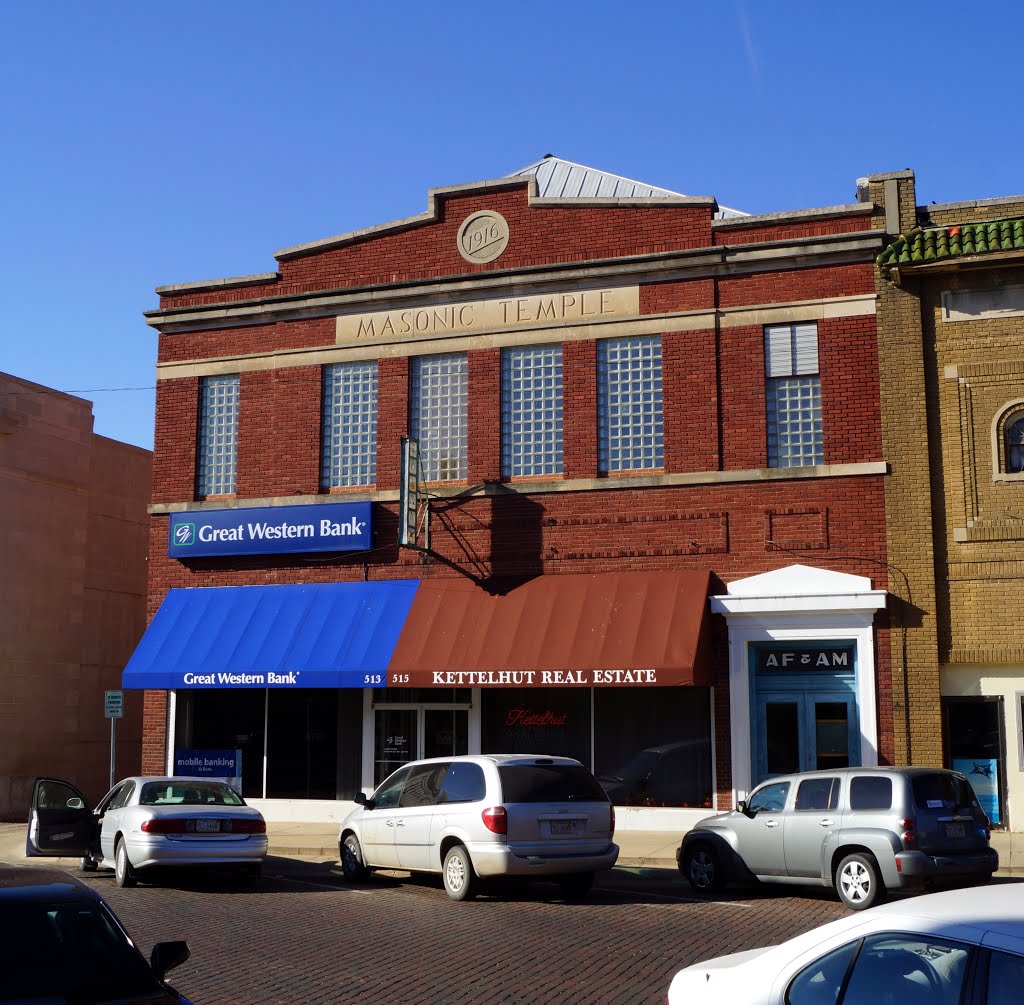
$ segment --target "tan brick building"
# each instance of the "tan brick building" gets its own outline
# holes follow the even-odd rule
[[[104,716],[104,690],[120,688],[121,671],[145,626],[147,504],[151,480],[152,452],[94,434],[91,402],[0,373],[0,640],[0,819],[25,819],[35,776],[48,775],[69,779],[96,799],[107,789],[110,769],[110,723]],[[140,757],[141,697],[129,691],[117,733],[117,770],[125,774],[137,769]]]
[[[1024,566],[1024,196],[918,207],[912,171],[866,178],[862,197],[880,207],[887,233],[899,235],[879,258],[877,314],[884,450],[891,471],[886,483],[889,562],[895,572],[891,589],[903,581],[902,624],[894,625],[893,662],[896,759],[916,763],[945,763],[968,773],[994,822],[1015,828],[1024,827],[1024,749],[1021,744],[1024,692],[1024,646],[1014,610]]]

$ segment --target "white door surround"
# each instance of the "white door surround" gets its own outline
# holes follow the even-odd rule
[[[885,607],[887,592],[871,589],[871,579],[803,565],[792,565],[781,569],[728,583],[726,595],[711,596],[711,612],[724,615],[728,623],[732,781],[733,804],[745,797],[752,787],[749,648],[757,643],[791,641],[855,640],[857,656],[856,690],[861,736],[861,763],[865,766],[878,765],[877,736],[876,679],[873,639],[875,611]]]

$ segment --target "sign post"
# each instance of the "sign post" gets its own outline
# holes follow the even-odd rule
[[[112,788],[115,780],[116,744],[116,720],[123,717],[124,699],[124,694],[122,690],[109,690],[104,692],[104,716],[110,720],[111,727],[110,742],[110,786]]]

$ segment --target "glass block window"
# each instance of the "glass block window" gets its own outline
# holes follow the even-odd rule
[[[467,358],[463,353],[412,358],[411,375],[410,435],[419,441],[419,454],[425,481],[465,480],[468,476],[467,449],[468,406],[468,371]]]
[[[661,338],[654,336],[603,340],[598,343],[598,433],[599,467],[602,472],[663,467],[663,433]]]
[[[809,466],[824,463],[820,384],[818,362],[817,325],[811,323],[764,327],[765,339],[768,459],[769,467]]]
[[[363,362],[329,365],[324,368],[322,405],[321,480],[324,488],[374,485],[376,476],[377,416],[377,362]]]
[[[199,497],[234,493],[236,486],[239,393],[240,379],[238,375],[205,377],[201,379],[196,491]]]
[[[562,470],[563,448],[562,352],[560,346],[542,346],[538,347],[506,349],[502,355],[502,468],[504,477],[560,474]]]

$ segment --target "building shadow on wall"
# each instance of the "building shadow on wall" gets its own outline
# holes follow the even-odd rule
[[[431,548],[430,556],[471,579],[491,595],[503,595],[543,573],[543,530],[544,506],[499,484],[487,484],[486,489],[486,509],[474,512],[462,505],[466,496],[432,503],[431,519],[438,530],[443,530],[450,552],[447,556]]]

